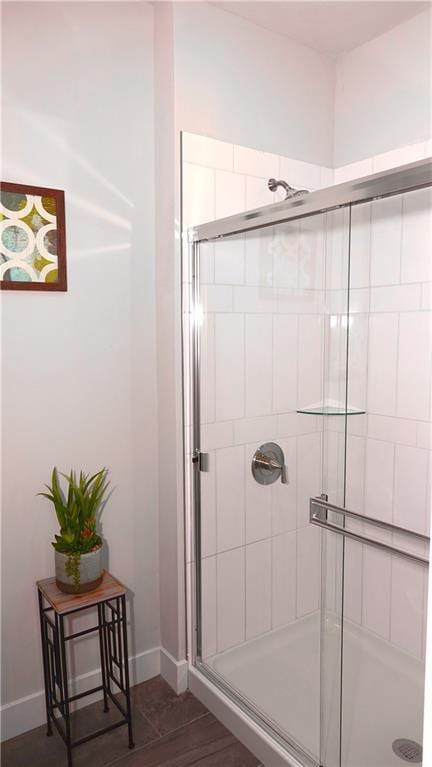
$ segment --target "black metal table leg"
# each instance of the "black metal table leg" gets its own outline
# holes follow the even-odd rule
[[[127,635],[126,600],[124,594],[121,598],[121,616],[123,632],[124,665],[125,679],[125,690],[127,713],[128,732],[129,742],[129,747],[130,749],[134,748],[133,734],[132,729],[132,716],[130,690],[129,669],[128,642]]]
[[[107,662],[105,650],[104,630],[104,608],[103,603],[97,605],[98,615],[99,644],[100,648],[100,652],[101,668],[103,689],[104,709],[105,714],[109,711],[107,689],[108,684],[107,675]]]
[[[47,736],[51,736],[53,732],[51,722],[51,712],[52,708],[50,698],[49,666],[47,639],[46,633],[47,631],[44,613],[43,600],[42,592],[38,591],[39,608],[40,618],[41,636],[43,663],[44,683],[47,726]]]
[[[72,767],[72,752],[71,737],[70,714],[69,697],[66,652],[64,628],[64,615],[56,616],[56,621],[57,629],[59,623],[59,630],[58,634],[60,647],[61,662],[60,667],[61,681],[62,699],[64,711],[65,728],[66,734],[65,740],[67,751],[68,767]]]

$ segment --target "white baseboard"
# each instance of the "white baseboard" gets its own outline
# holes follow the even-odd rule
[[[165,649],[161,647],[160,654],[160,672],[163,677],[178,695],[186,690],[188,685],[188,664],[187,660],[178,661]]]
[[[37,692],[2,706],[0,710],[1,714],[1,742],[41,725],[46,722],[44,690]],[[138,654],[129,659],[129,668],[131,685],[137,684],[158,675],[161,669],[161,648],[157,647]],[[100,684],[100,668],[77,677],[71,684],[71,688],[73,695]],[[101,698],[100,693],[86,697],[77,703],[77,707],[87,705]]]

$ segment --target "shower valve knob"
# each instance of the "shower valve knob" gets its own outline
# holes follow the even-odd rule
[[[259,484],[266,485],[271,484],[280,479],[283,484],[288,483],[284,455],[282,449],[276,443],[268,442],[260,446],[256,451],[252,459],[251,468],[253,477]]]

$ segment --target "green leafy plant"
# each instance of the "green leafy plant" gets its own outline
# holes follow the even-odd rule
[[[69,475],[61,473],[67,483],[67,496],[61,487],[56,466],[53,468],[51,480],[51,485],[46,484],[47,492],[42,492],[38,494],[50,500],[54,506],[60,529],[60,535],[56,534],[52,544],[56,550],[67,555],[66,564],[66,572],[73,580],[74,585],[78,588],[80,581],[80,571],[79,567],[81,554],[88,553],[97,549],[102,545],[102,540],[97,531],[98,517],[103,500],[109,484],[107,480],[107,469],[103,468],[95,474],[90,476],[81,470],[78,479],[75,471],[71,470]]]

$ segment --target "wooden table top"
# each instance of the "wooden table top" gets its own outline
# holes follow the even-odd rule
[[[103,579],[99,587],[88,593],[74,595],[62,592],[56,585],[56,580],[54,577],[37,581],[37,587],[42,593],[46,599],[59,615],[64,614],[83,609],[104,601],[125,595],[127,590],[117,579],[105,570],[103,575]]]

